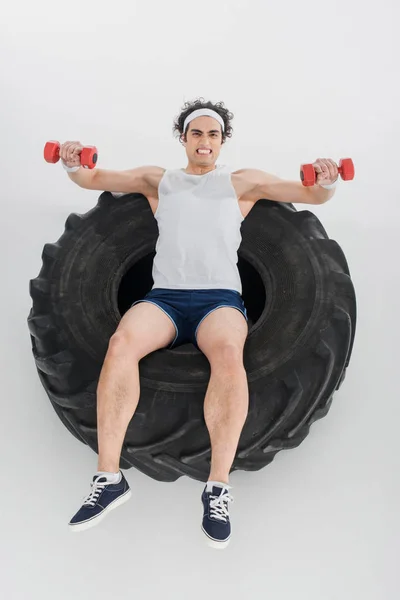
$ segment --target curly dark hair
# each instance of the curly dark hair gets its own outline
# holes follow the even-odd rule
[[[232,137],[232,133],[233,129],[230,123],[234,116],[227,108],[225,108],[223,102],[218,102],[214,104],[210,101],[205,101],[205,99],[201,97],[191,102],[185,102],[184,106],[181,110],[181,112],[174,122],[173,133],[179,135],[179,140],[182,144],[182,136],[186,142],[186,136],[187,130],[183,131],[184,122],[187,116],[195,110],[202,108],[208,108],[217,112],[223,119],[225,126],[225,130],[222,134],[222,143],[225,143],[226,139]],[[189,125],[187,127],[188,130]]]

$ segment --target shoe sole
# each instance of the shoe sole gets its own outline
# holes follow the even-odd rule
[[[206,536],[207,545],[210,547],[217,549],[224,549],[229,545],[230,541],[230,536],[227,540],[221,541],[215,540],[209,537],[208,533],[205,530],[202,525],[201,529]]]
[[[87,521],[81,523],[73,524],[69,523],[68,525],[71,532],[79,532],[90,528],[95,526],[103,520],[107,514],[116,508],[120,506],[126,502],[131,498],[132,493],[131,489],[130,489],[117,499],[110,504],[100,513],[96,516]]]

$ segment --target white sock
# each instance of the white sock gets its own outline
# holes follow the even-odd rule
[[[105,472],[99,471],[96,473],[96,477],[97,476],[101,475],[106,477],[107,478],[107,482],[115,484],[120,482],[122,478],[122,475],[120,471],[116,472],[118,473],[109,472]]]
[[[206,491],[208,492],[212,491],[212,487],[214,486],[223,487],[227,487],[228,489],[232,489],[230,488],[233,487],[228,484],[222,482],[209,480],[207,483],[207,487]]]

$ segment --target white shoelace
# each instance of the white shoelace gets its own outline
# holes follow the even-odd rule
[[[226,522],[226,518],[229,516],[228,509],[228,503],[234,501],[233,497],[229,494],[224,494],[223,493],[219,496],[210,495],[210,517],[212,517]]]
[[[85,505],[94,506],[97,501],[100,494],[104,488],[108,483],[107,481],[103,482],[99,482],[98,480],[101,476],[98,478],[90,484],[92,488],[91,492],[86,496],[83,499],[83,504]]]

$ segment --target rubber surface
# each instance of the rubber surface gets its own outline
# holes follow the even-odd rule
[[[249,320],[249,334],[244,351],[244,362],[248,377],[250,400],[249,414],[242,433],[232,470],[258,470],[269,464],[279,450],[297,447],[306,437],[313,422],[327,414],[334,394],[343,381],[352,351],[356,321],[356,300],[347,262],[339,245],[330,239],[316,216],[308,210],[296,211],[293,205],[263,200],[257,202],[243,223],[238,265],[243,285],[243,297]],[[151,271],[158,229],[146,198],[138,193],[117,198],[105,191],[94,208],[84,215],[72,214],[67,218],[65,231],[56,243],[45,244],[42,255],[43,265],[37,278],[30,280],[30,294],[34,302],[28,318],[33,354],[40,379],[55,410],[63,423],[74,436],[97,452],[96,407],[97,382],[110,338],[128,307],[152,288]],[[139,364],[141,391],[138,407],[129,425],[122,450],[120,469],[134,467],[156,480],[173,481],[184,475],[206,483],[210,466],[210,441],[203,415],[203,404],[211,369],[206,357],[190,343],[174,349],[162,349],[143,358]]]

